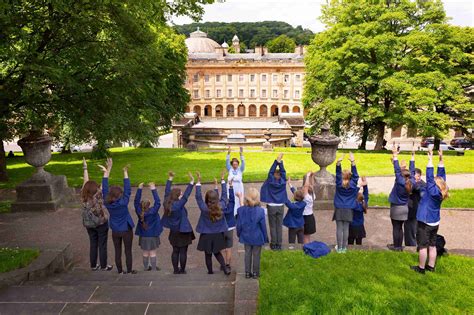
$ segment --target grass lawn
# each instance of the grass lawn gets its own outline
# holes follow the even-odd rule
[[[122,182],[121,168],[128,163],[132,164],[129,172],[132,184],[136,185],[141,182],[154,181],[158,184],[165,184],[168,170],[174,170],[177,175],[175,179],[176,183],[183,183],[187,181],[186,172],[200,170],[202,174],[204,183],[212,181],[214,176],[218,176],[220,172],[225,166],[225,152],[188,152],[182,149],[145,149],[120,148],[111,150],[114,161],[114,167],[111,177],[111,183],[116,184]],[[71,154],[54,154],[45,169],[55,174],[63,174],[68,177],[69,185],[77,187],[82,186],[82,157],[90,158],[90,153],[75,153]],[[388,153],[356,152],[355,156],[360,174],[369,176],[382,175],[393,175],[393,170]],[[278,147],[275,152],[245,152],[246,166],[244,181],[262,181],[266,178],[268,170],[278,154]],[[315,170],[319,169],[313,162],[307,148],[281,148],[285,151],[284,160],[288,175],[300,179],[308,170]],[[11,179],[8,183],[0,183],[0,188],[13,188],[32,174],[33,168],[25,163],[23,157],[7,159],[8,172]],[[474,173],[474,152],[469,151],[463,156],[445,156],[445,162],[448,174],[459,173]],[[89,161],[90,178],[100,180],[101,174],[97,165],[104,161]],[[427,165],[427,157],[419,155],[417,166],[423,168]],[[400,159],[409,159],[409,154],[401,154]],[[345,160],[343,167],[349,167],[349,161]],[[328,168],[334,173],[335,166],[333,165]],[[231,155],[238,156],[238,152]]]
[[[450,190],[450,197],[442,203],[442,208],[474,208],[474,189],[461,189],[459,190]],[[382,193],[378,194],[370,194],[369,203],[370,206],[388,206],[390,205],[388,201],[388,195]]]
[[[474,259],[465,257],[452,255],[439,259],[436,272],[423,275],[417,274],[408,267],[417,263],[417,255],[410,253],[400,253],[385,251],[350,251],[346,254],[332,253],[317,260],[307,256],[301,251],[288,251],[278,252],[264,251],[261,265],[262,271],[258,301],[258,314],[412,314],[472,314],[474,310],[474,296],[471,291],[474,286]]]
[[[25,267],[30,264],[33,260],[39,256],[39,250],[31,249],[6,248],[5,248],[0,248],[0,273],[2,273],[21,268]]]

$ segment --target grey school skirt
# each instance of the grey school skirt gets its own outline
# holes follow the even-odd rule
[[[408,218],[408,211],[409,213],[408,205],[399,205],[391,204],[390,209],[390,218],[394,220],[402,221],[406,221]]]
[[[341,221],[352,222],[353,218],[353,211],[352,209],[344,208],[335,208],[332,220]]]
[[[146,251],[153,250],[157,249],[159,247],[160,243],[160,238],[158,237],[144,237],[140,236],[139,239],[139,245],[141,249]]]

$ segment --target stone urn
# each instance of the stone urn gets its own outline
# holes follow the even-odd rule
[[[273,151],[273,147],[270,141],[272,134],[268,129],[267,129],[263,135],[265,140],[265,141],[262,146],[262,150],[265,151]]]
[[[334,209],[333,202],[335,191],[335,177],[327,171],[326,167],[335,161],[337,149],[340,142],[340,140],[337,136],[330,134],[330,129],[329,125],[325,124],[321,128],[321,133],[317,135],[312,136],[309,140],[312,150],[311,156],[313,161],[320,167],[319,171],[315,173],[313,186],[315,195],[314,210],[329,210]]]
[[[26,162],[36,168],[34,174],[28,179],[20,184],[16,188],[16,200],[12,205],[12,211],[56,211],[64,202],[72,200],[73,195],[72,190],[68,187],[66,178],[63,174],[57,176],[45,171],[44,166],[48,163],[51,158],[51,147],[52,139],[47,135],[32,131],[29,135],[19,140],[18,144],[22,149]]]

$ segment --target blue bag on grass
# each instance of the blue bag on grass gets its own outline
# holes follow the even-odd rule
[[[324,256],[330,253],[330,249],[325,243],[316,241],[313,241],[303,246],[303,251],[308,255],[314,258],[316,258]]]

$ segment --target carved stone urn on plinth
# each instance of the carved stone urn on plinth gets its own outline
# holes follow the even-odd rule
[[[267,129],[265,133],[264,132],[264,137],[265,141],[262,146],[262,151],[273,151],[273,147],[270,141],[272,133]]]
[[[45,171],[44,167],[49,161],[51,157],[51,147],[52,139],[47,135],[32,132],[26,137],[19,140],[18,144],[22,149],[26,162],[36,168],[35,173],[28,179],[16,187],[16,193],[17,199],[12,205],[12,211],[54,211],[58,209],[62,203],[72,198],[72,192],[67,185],[67,181],[64,175],[57,176]]]
[[[340,139],[336,136],[329,133],[330,126],[326,124],[321,127],[321,134],[312,136],[309,140],[311,144],[312,150],[311,156],[313,161],[320,167],[319,171],[315,173],[314,180],[314,189],[315,199],[313,205],[313,210],[330,210],[334,209],[333,202],[335,191],[335,176],[327,171],[326,167],[334,162],[336,158],[336,154]]]

